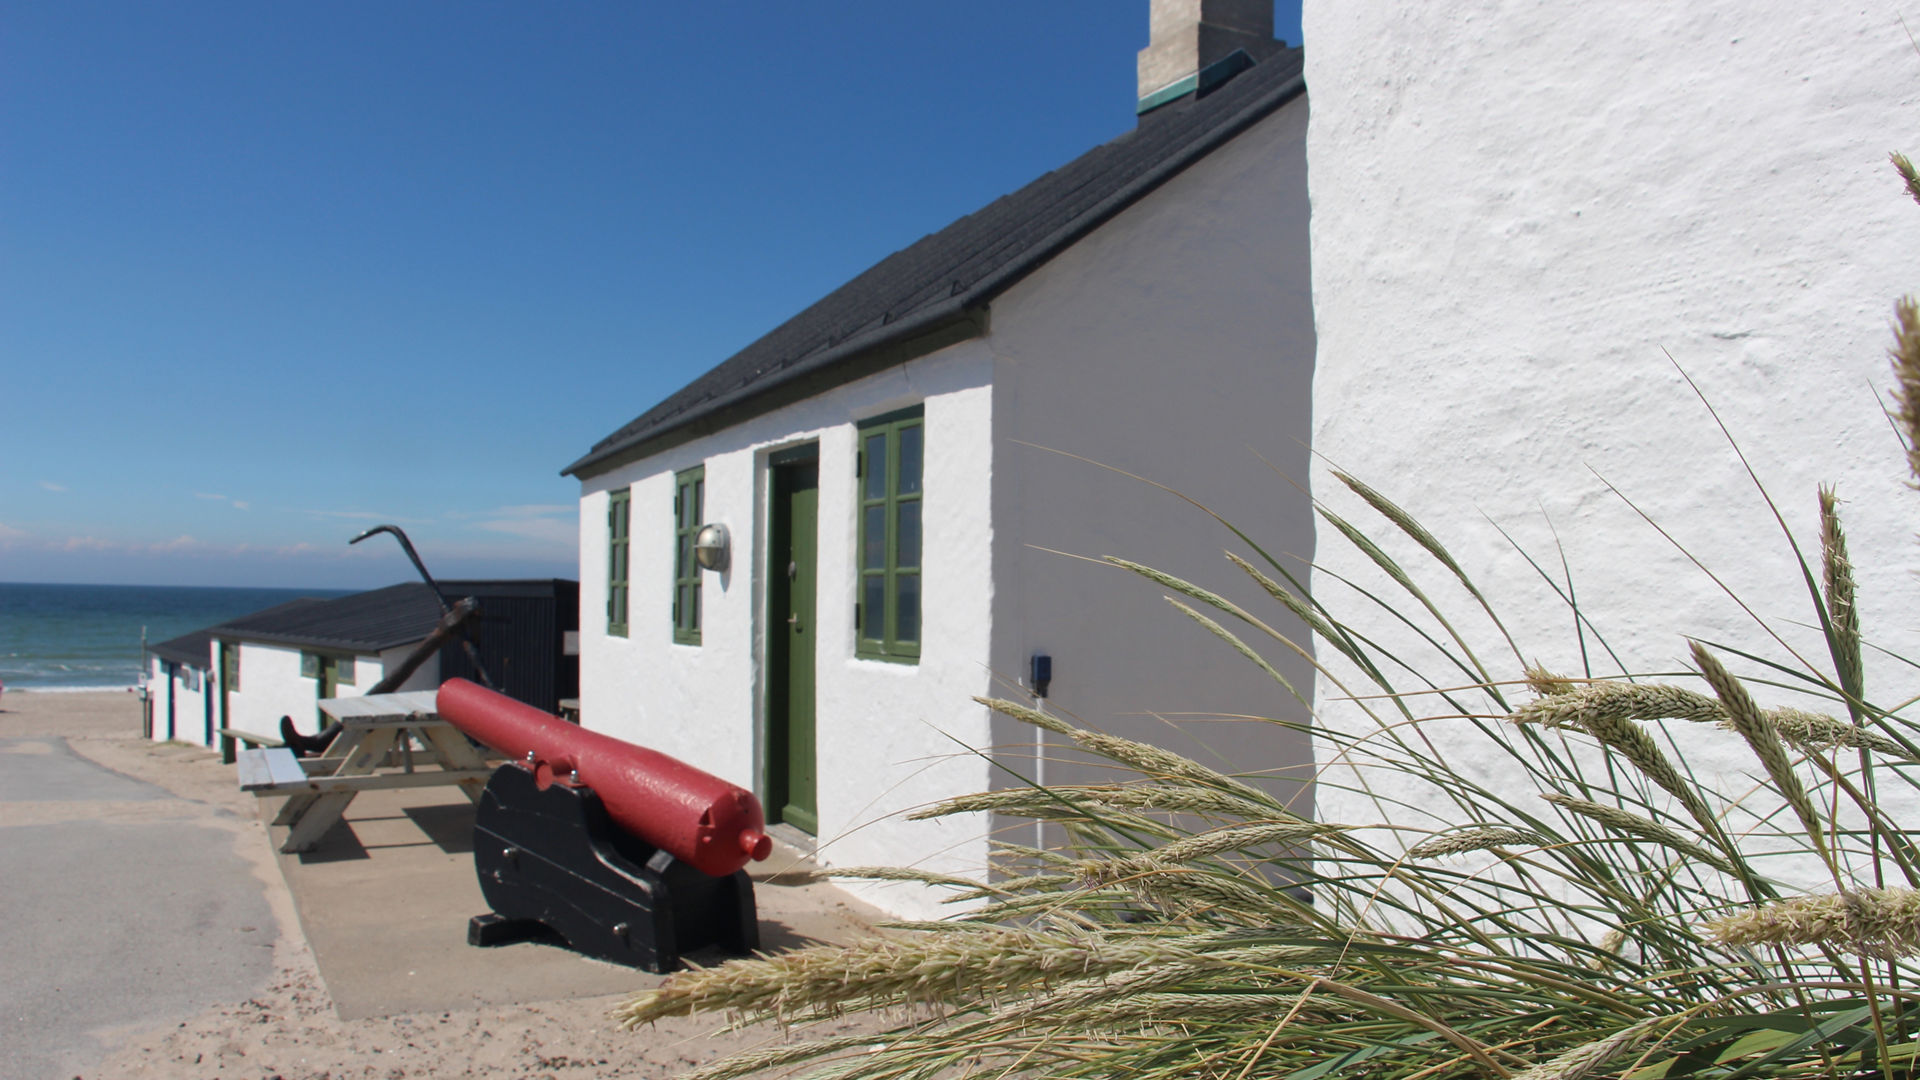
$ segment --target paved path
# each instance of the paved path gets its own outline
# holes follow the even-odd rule
[[[172,1024],[221,1001],[244,1000],[269,978],[277,927],[259,880],[235,846],[247,835],[232,814],[116,773],[78,756],[61,737],[0,738],[0,958],[0,1079],[55,1080],[87,1076],[124,1030]]]

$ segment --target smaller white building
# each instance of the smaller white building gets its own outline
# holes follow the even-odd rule
[[[221,748],[231,758],[236,741],[249,735],[278,740],[283,715],[308,734],[326,723],[317,706],[323,698],[361,696],[388,676],[433,632],[443,614],[439,599],[425,583],[408,583],[327,600],[298,599],[187,636],[203,636],[198,720],[190,726],[179,720],[166,726],[170,687],[156,689],[154,737],[183,739]],[[447,598],[476,597],[481,607],[466,628],[496,686],[514,698],[551,712],[577,692],[577,661],[564,654],[564,639],[577,625],[577,582],[549,579],[522,581],[444,581],[439,584]],[[473,666],[457,640],[442,646],[392,691],[432,690],[446,677],[474,677]]]
[[[217,727],[212,674],[212,632],[203,629],[148,647],[146,662],[146,729],[152,740],[187,742],[210,747],[216,745]]]

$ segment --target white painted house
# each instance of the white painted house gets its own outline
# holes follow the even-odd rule
[[[210,630],[200,630],[147,647],[144,707],[146,732],[152,740],[188,742],[206,746],[216,746],[217,730],[215,682],[212,677],[212,638]]]
[[[1818,553],[1815,484],[1834,481],[1843,499],[1867,640],[1910,657],[1920,648],[1920,547],[1914,539],[1920,504],[1873,388],[1886,388],[1891,303],[1920,286],[1920,214],[1887,161],[1889,150],[1920,151],[1920,62],[1896,5],[1810,5],[1764,0],[1620,6],[1470,0],[1434,6],[1306,0],[1304,22],[1314,106],[1308,135],[1318,349],[1312,404],[1314,450],[1401,503],[1443,540],[1501,609],[1523,651],[1560,671],[1582,669],[1570,613],[1499,533],[1502,528],[1558,573],[1561,540],[1583,610],[1632,669],[1670,672],[1687,666],[1687,634],[1784,655],[1720,588],[1610,490],[1608,481],[1721,577],[1803,655],[1821,657],[1805,587],[1773,517],[1676,365],[1699,382],[1808,550]],[[1330,532],[1319,539],[1314,594],[1386,644],[1407,640],[1391,616],[1360,603],[1335,577],[1381,582],[1368,560]],[[1740,742],[1694,728],[1675,732],[1688,763],[1737,787],[1753,765]],[[1446,573],[1420,574],[1489,658],[1506,652]],[[1891,704],[1920,691],[1913,669],[1871,652],[1865,672],[1872,697]],[[1359,521],[1369,512],[1321,469],[1311,490]],[[1319,806],[1327,820],[1358,820],[1373,810],[1323,786]],[[1355,722],[1324,679],[1317,691],[1330,722]],[[1407,544],[1397,545],[1410,566],[1433,567]]]
[[[1233,768],[1297,790],[1310,754],[1304,740],[1268,726],[1160,720],[1172,714],[1298,713],[1270,680],[1164,604],[1159,586],[1074,556],[1122,555],[1179,574],[1221,580],[1228,532],[1164,491],[1038,447],[1064,451],[1167,484],[1219,510],[1282,553],[1311,550],[1308,500],[1274,471],[1305,476],[1313,346],[1301,53],[1273,41],[1270,1],[1159,0],[1141,67],[1139,126],[884,260],[600,442],[565,470],[582,482],[581,705],[586,726],[668,752],[760,792],[773,820],[818,839],[818,857],[832,865],[889,863],[977,872],[986,861],[988,822],[907,822],[901,813],[940,798],[1006,784],[1006,769],[1055,781],[1088,773],[1038,759],[1033,730],[994,718],[974,695],[1036,699],[1035,658],[1051,663],[1050,703],[1098,727],[1191,749],[1195,734]],[[871,898],[903,915],[938,910],[917,888],[883,886]],[[700,569],[694,549],[705,525],[725,526],[726,560]]]
[[[300,599],[203,630],[211,642],[213,732],[222,728],[278,739],[280,717],[289,716],[302,732],[311,733],[325,723],[316,703],[323,698],[362,695],[397,668],[433,632],[443,613],[438,599],[425,583],[408,583],[326,600]],[[477,597],[481,608],[469,627],[495,684],[510,695],[551,712],[578,687],[573,659],[564,655],[563,638],[573,629],[578,607],[576,582],[550,579],[526,581],[444,581],[439,584],[447,598]],[[474,677],[470,662],[457,645],[449,643],[424,661],[395,691],[432,690],[448,677]],[[231,736],[222,747],[231,753]]]

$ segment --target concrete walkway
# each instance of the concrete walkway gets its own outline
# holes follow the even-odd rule
[[[74,753],[64,737],[0,738],[0,955],[7,958],[0,994],[0,1078],[26,1080],[88,1076],[125,1031],[185,1019],[220,1001],[244,999],[269,977],[278,927],[250,862],[235,850],[245,824],[231,813],[108,770]]]
[[[665,1077],[733,1051],[783,1042],[779,1029],[730,1030],[725,1016],[704,1013],[625,1033],[609,1023],[608,1009],[660,977],[592,961],[558,947],[531,943],[477,950],[465,944],[466,919],[484,909],[470,855],[471,806],[446,788],[364,794],[315,851],[298,857],[274,853],[286,831],[266,824],[277,801],[240,792],[234,771],[205,749],[140,739],[138,701],[129,694],[8,694],[0,711],[0,1080],[193,1080],[279,1076],[289,1080],[359,1078]],[[764,947],[775,950],[863,936],[878,914],[831,886],[808,880],[805,861],[789,849],[754,867]],[[814,1033],[829,1036],[872,1030],[891,1021],[865,1016],[826,1020]]]

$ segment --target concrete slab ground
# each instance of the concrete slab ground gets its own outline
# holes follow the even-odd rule
[[[244,997],[267,979],[278,927],[248,861],[234,849],[243,835],[240,821],[206,805],[178,798],[162,788],[116,773],[74,753],[65,737],[0,738],[0,953],[7,976],[0,979],[0,1078],[30,1080],[90,1075],[124,1029],[183,1019],[218,1002]]]
[[[277,855],[304,933],[341,1020],[573,999],[632,992],[660,984],[663,977],[583,957],[560,947],[534,942],[479,949],[466,944],[467,920],[488,910],[475,875],[471,851],[474,806],[452,789],[419,788],[362,792],[312,853]],[[858,937],[883,916],[829,885],[804,882],[805,859],[789,846],[777,845],[774,857],[753,867],[763,949],[782,950],[813,942],[839,942]],[[261,799],[263,820],[270,820],[283,799]],[[274,826],[269,835],[277,851],[288,830]],[[717,962],[721,956],[694,955],[695,962]]]
[[[291,1080],[571,1077],[667,1077],[734,1052],[782,1043],[790,1034],[771,1026],[735,1030],[720,1013],[668,1019],[633,1032],[616,1028],[607,1012],[658,978],[531,943],[493,951],[467,949],[463,928],[482,903],[465,848],[472,810],[439,794],[365,796],[349,810],[346,827],[306,860],[276,856],[259,800],[239,790],[234,769],[204,749],[143,739],[138,699],[128,694],[7,694],[0,715],[0,922],[0,1080],[194,1080],[275,1076]],[[797,885],[790,851],[758,866],[764,943],[774,948],[857,933],[863,908],[830,885]],[[829,1037],[874,1031],[894,1021],[886,1017],[852,1016],[823,1020],[810,1034]],[[348,999],[337,1009],[329,983]]]

